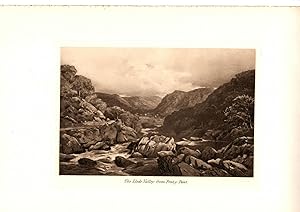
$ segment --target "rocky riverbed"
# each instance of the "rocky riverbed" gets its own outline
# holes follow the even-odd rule
[[[60,154],[60,175],[111,175],[126,176],[130,175],[137,176],[240,176],[253,176],[253,155],[254,149],[253,138],[243,137],[236,139],[232,142],[218,141],[209,141],[201,139],[184,139],[177,142],[172,138],[161,135],[154,135],[150,136],[145,136],[136,141],[127,142],[111,145],[109,149],[95,150],[86,151],[78,154]]]

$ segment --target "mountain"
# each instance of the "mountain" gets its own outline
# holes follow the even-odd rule
[[[255,70],[249,70],[238,74],[229,82],[222,85],[211,93],[204,102],[197,104],[193,107],[182,109],[173,113],[165,118],[163,126],[164,131],[177,137],[192,136],[201,136],[210,134],[213,139],[232,139],[232,137],[237,137],[243,135],[253,135],[253,129],[251,125],[251,122],[254,122],[254,97],[255,75]],[[237,122],[237,118],[243,119],[243,116],[249,118],[251,128],[243,126],[247,124],[239,125],[234,125],[233,121]],[[232,119],[228,124],[225,120],[231,116],[226,116],[227,112],[240,105],[246,105],[246,100],[251,102],[246,106],[241,107],[233,112]]]
[[[125,110],[129,111],[133,111],[135,108],[130,105],[130,103],[120,96],[116,94],[110,94],[98,92],[95,92],[95,93],[99,99],[100,98],[103,101],[110,107],[117,106]]]
[[[147,111],[152,110],[157,107],[157,105],[161,102],[161,98],[157,96],[134,96],[130,97],[123,97],[131,106],[138,109],[142,111]]]
[[[116,94],[110,94],[98,92],[96,92],[97,97],[101,99],[110,107],[117,106],[123,109],[134,113],[141,112],[141,113],[149,111],[153,109],[158,105],[161,100],[161,98],[156,96],[143,97],[139,96],[126,97],[122,97]]]
[[[198,103],[200,103],[204,101],[207,97],[213,90],[212,88],[200,88],[187,92],[176,90],[172,93],[171,94],[167,94],[161,101],[159,105],[154,109],[154,113],[160,115],[164,117],[171,114],[172,113],[181,109],[192,107]]]

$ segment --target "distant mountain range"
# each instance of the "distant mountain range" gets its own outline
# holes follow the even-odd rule
[[[212,88],[199,88],[194,90],[186,92],[177,90],[170,94],[168,94],[163,98],[156,96],[140,96],[122,97],[117,94],[110,94],[98,92],[95,93],[97,96],[99,98],[106,103],[108,107],[117,106],[133,113],[146,113],[157,114],[163,117],[169,115],[173,112],[185,108],[192,107],[198,103],[202,103],[213,90]]]
[[[154,114],[159,114],[159,115],[164,117],[171,114],[172,113],[181,109],[192,107],[197,104],[203,102],[213,90],[213,88],[199,88],[187,92],[176,90],[172,93],[167,95],[163,98],[159,104],[153,111]]]
[[[109,107],[116,106],[117,106],[125,110],[135,113],[144,113],[148,112],[152,110],[160,103],[161,99],[160,97],[156,96],[149,96],[145,97],[141,96],[123,97],[117,94],[110,94],[98,92],[96,92],[97,97],[103,100]]]

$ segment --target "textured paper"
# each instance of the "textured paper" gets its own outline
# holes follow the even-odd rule
[[[1,145],[0,164],[1,170],[0,183],[1,211],[101,211],[105,210],[122,211],[252,211],[299,211],[296,203],[299,185],[294,168],[299,160],[296,156],[297,139],[295,125],[297,112],[296,107],[290,105],[296,89],[299,63],[299,51],[298,47],[300,13],[299,8],[211,7],[80,7],[0,7],[1,30],[0,49],[1,91],[1,130]],[[59,128],[59,111],[60,47],[99,47],[223,48],[256,48],[255,129],[255,161],[253,178],[213,178],[197,177],[183,178],[189,183],[180,185],[138,184],[125,184],[124,177],[100,176],[58,176]],[[150,177],[135,177],[142,179],[153,179]]]

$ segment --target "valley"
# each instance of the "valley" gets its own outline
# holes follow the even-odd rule
[[[254,144],[254,70],[245,71],[237,75],[228,82],[215,89],[209,88],[199,88],[187,92],[181,91],[175,91],[162,98],[155,96],[141,97],[137,96],[129,97],[122,97],[121,95],[96,92],[91,80],[83,76],[77,75],[76,67],[68,65],[61,65],[60,146],[60,167],[59,174],[64,175],[108,175],[131,176],[212,176],[227,177],[231,176],[244,177],[253,177]]]

